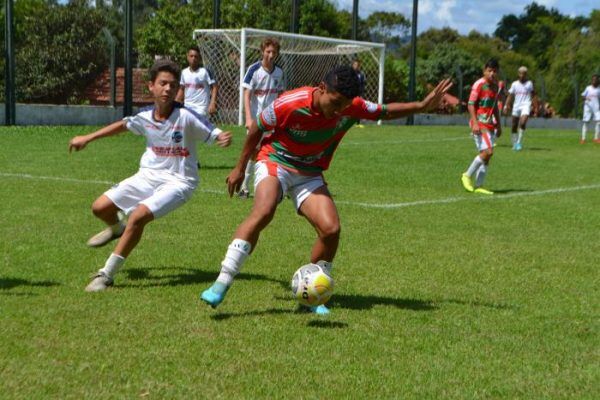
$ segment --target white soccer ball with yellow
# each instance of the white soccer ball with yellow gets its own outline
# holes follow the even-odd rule
[[[317,306],[326,303],[331,297],[333,293],[334,283],[333,279],[320,265],[310,263],[301,267],[294,273],[291,284],[292,292],[295,297],[302,305],[309,306]]]

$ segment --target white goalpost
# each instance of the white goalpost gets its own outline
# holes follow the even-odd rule
[[[355,59],[361,60],[361,69],[366,77],[364,96],[366,100],[381,103],[383,99],[385,44],[355,41],[247,28],[242,29],[199,29],[194,31],[193,37],[198,43],[204,66],[212,71],[219,85],[218,102],[218,113],[214,119],[216,123],[243,125],[243,90],[241,86],[246,70],[251,64],[261,59],[260,44],[267,37],[277,38],[281,46],[280,54],[276,62],[284,71],[287,90],[317,84],[322,80],[326,72],[338,65],[349,64]]]

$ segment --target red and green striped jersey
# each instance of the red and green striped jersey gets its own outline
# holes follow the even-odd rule
[[[493,110],[498,94],[498,89],[497,85],[489,83],[485,78],[480,78],[473,86],[469,98],[468,105],[474,105],[476,110],[477,121],[489,125],[493,124]]]
[[[386,114],[386,106],[369,102],[359,97],[355,98],[350,105],[338,117],[326,118],[317,110],[313,106],[313,93],[319,88],[311,87],[305,87],[286,92],[279,97],[260,114],[257,123],[260,130],[264,132],[274,131],[263,139],[257,158],[259,160],[275,162],[285,168],[302,174],[311,175],[319,174],[328,168],[339,143],[350,127],[362,119],[375,120],[380,119]]]

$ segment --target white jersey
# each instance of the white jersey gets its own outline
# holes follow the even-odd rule
[[[599,100],[600,94],[600,86],[595,87],[589,84],[581,95],[585,98],[584,107],[585,108],[589,107],[592,111],[598,111],[600,108]]]
[[[243,82],[242,87],[251,91],[250,97],[251,101],[250,104],[251,114],[255,117],[259,114],[270,104],[277,98],[278,94],[285,90],[285,86],[283,70],[279,67],[275,65],[271,72],[267,71],[262,65],[261,60],[250,66],[247,71]]]
[[[142,135],[146,137],[146,150],[140,161],[140,168],[166,172],[170,173],[175,180],[182,181],[196,188],[199,180],[198,173],[197,141],[212,143],[222,131],[214,126],[204,117],[184,107],[175,107],[168,119],[164,121],[156,121],[153,116],[155,106],[151,106],[144,109],[134,116],[124,118],[127,128],[135,134]]]
[[[209,88],[217,82],[207,68],[201,67],[194,71],[192,71],[190,67],[183,69],[181,75],[180,84],[184,91],[185,96],[184,101],[184,105],[202,115],[206,115],[211,97],[211,88]]]
[[[519,80],[517,80],[512,83],[510,88],[508,92],[514,96],[513,109],[518,109],[524,106],[528,107],[531,106],[534,89],[532,81],[529,80],[523,83]]]

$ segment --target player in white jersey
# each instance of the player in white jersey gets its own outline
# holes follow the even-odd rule
[[[244,89],[244,95],[245,125],[248,132],[252,123],[260,113],[276,99],[285,89],[285,83],[283,70],[274,63],[279,54],[280,44],[275,38],[265,38],[261,44],[262,59],[249,67],[244,78],[242,85]],[[239,198],[249,198],[249,183],[253,174],[255,161],[255,156],[249,160],[246,168],[244,180],[238,194]]]
[[[214,77],[210,71],[200,65],[201,59],[199,49],[195,46],[191,46],[187,53],[187,59],[189,67],[184,69],[181,73],[180,87],[175,101],[182,103],[188,108],[203,116],[211,115],[217,112],[216,102],[218,91],[218,85]]]
[[[587,86],[582,95],[584,102],[584,107],[582,131],[580,143],[585,144],[588,127],[588,123],[593,119],[595,123],[595,128],[594,143],[600,143],[600,97],[599,76],[595,73],[592,77],[591,85]]]
[[[512,107],[512,124],[511,139],[513,146],[513,150],[518,151],[522,150],[522,142],[524,133],[526,129],[526,125],[533,106],[533,110],[537,110],[535,92],[533,84],[527,77],[527,67],[521,66],[518,70],[518,79],[511,84],[507,101],[503,113],[508,114]]]
[[[154,105],[143,110],[135,116],[127,117],[90,134],[72,138],[69,144],[69,150],[79,151],[92,141],[129,130],[135,134],[146,136],[146,150],[141,159],[139,172],[117,184],[96,199],[92,206],[93,214],[109,226],[90,239],[87,244],[92,247],[102,246],[114,239],[120,238],[113,252],[106,261],[105,266],[96,273],[85,291],[101,291],[112,285],[114,277],[141,238],[145,225],[179,207],[189,199],[199,183],[198,171],[197,142],[211,143],[215,141],[222,147],[230,146],[231,133],[222,131],[214,126],[204,117],[190,110],[175,104],[174,100],[179,87],[180,69],[174,62],[160,59],[150,70],[149,89],[154,98]],[[120,215],[121,211],[129,216],[126,225]]]

